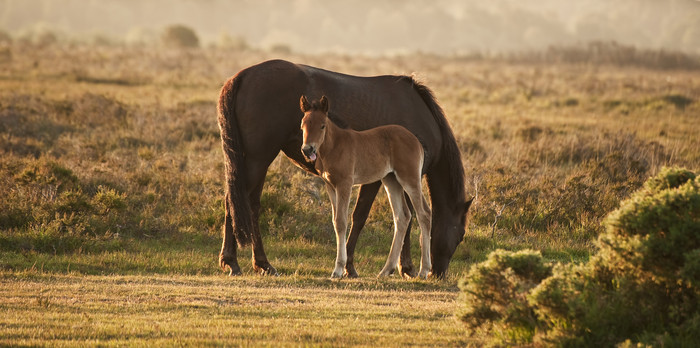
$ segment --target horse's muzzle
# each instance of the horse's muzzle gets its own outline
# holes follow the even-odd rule
[[[316,160],[316,150],[313,146],[309,145],[303,145],[301,149],[301,150],[303,154],[309,161],[313,161]]]

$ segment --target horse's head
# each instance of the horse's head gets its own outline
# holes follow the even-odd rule
[[[301,149],[304,156],[310,161],[316,160],[317,152],[324,140],[326,131],[326,126],[328,117],[329,103],[327,98],[323,96],[317,101],[310,103],[303,94],[300,99],[300,107],[304,115],[301,122],[301,128],[303,135],[303,143]]]
[[[438,277],[444,277],[449,266],[449,263],[457,247],[462,241],[466,232],[469,210],[473,202],[473,198],[465,202],[460,203],[453,207],[452,213],[440,220],[433,222],[433,227],[444,233],[443,238],[432,238],[431,245],[432,273]]]

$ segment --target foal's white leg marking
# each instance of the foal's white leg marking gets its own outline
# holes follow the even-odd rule
[[[397,180],[402,185],[415,209],[417,218],[421,231],[420,239],[421,251],[421,264],[418,276],[424,279],[430,274],[432,267],[430,251],[431,245],[431,235],[430,235],[432,219],[429,205],[423,195],[421,187],[421,175],[419,169],[417,173],[405,173],[406,175],[401,177],[397,176]],[[422,161],[421,164],[418,168],[422,167]]]
[[[404,190],[394,176],[390,175],[382,180],[390,200],[394,221],[394,235],[389,255],[385,264],[378,276],[380,277],[389,276],[392,272],[397,267],[403,243],[404,238],[408,225],[410,217],[410,213],[404,197]]]
[[[337,249],[337,253],[334,271],[333,271],[330,278],[342,278],[347,259],[346,241],[347,223],[347,215],[351,191],[351,187],[339,186],[334,189],[335,197],[331,199],[334,206],[333,213],[334,227],[336,235]],[[330,184],[326,184],[330,194],[332,188]]]

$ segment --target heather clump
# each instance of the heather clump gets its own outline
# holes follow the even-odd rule
[[[585,264],[557,264],[534,277],[532,272],[522,274],[518,263],[495,261],[519,259],[526,253],[530,264],[545,265],[540,253],[494,251],[488,260],[473,267],[461,284],[466,305],[460,316],[470,330],[477,327],[493,336],[498,344],[538,344],[560,346],[596,346],[631,345],[633,341],[646,344],[691,345],[699,343],[700,314],[700,206],[700,180],[694,173],[684,169],[664,168],[604,219],[605,231],[598,237],[598,252]]]

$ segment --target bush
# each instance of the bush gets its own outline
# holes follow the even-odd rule
[[[95,187],[79,178],[72,170],[53,159],[43,157],[36,160],[19,160],[9,155],[0,162],[0,190],[7,193],[0,201],[0,251],[30,251],[46,253],[69,253],[79,251],[98,251],[115,248],[119,245],[119,241],[112,238],[113,233],[120,231],[120,226],[128,227],[131,234],[137,234],[138,212],[128,209],[136,202],[127,200],[126,194],[118,193],[115,189],[102,185]]]
[[[166,47],[183,48],[194,48],[199,47],[199,39],[193,29],[183,25],[172,25],[167,27],[166,27],[161,36],[161,40]]]
[[[529,304],[526,296],[531,289],[551,274],[551,265],[546,264],[539,252],[527,250],[516,252],[497,250],[489,255],[488,260],[473,267],[460,285],[466,298],[467,306],[458,316],[466,323],[470,330],[483,329],[494,332],[500,336],[502,343],[513,344],[523,343],[531,340],[533,330],[537,320],[533,307]]]
[[[500,251],[494,252],[486,262],[473,266],[461,285],[467,305],[460,315],[469,329],[478,327],[492,335],[497,344],[519,344],[530,343],[561,346],[612,346],[618,344],[630,347],[635,342],[676,346],[691,346],[700,343],[700,187],[700,178],[690,171],[679,169],[664,169],[655,177],[650,179],[605,220],[606,231],[598,239],[599,252],[585,265],[554,265],[551,276],[543,271],[548,269],[540,254],[530,252],[511,253]],[[528,264],[539,265],[541,271],[524,277],[518,269],[520,263],[504,261],[522,259],[526,254]]]

